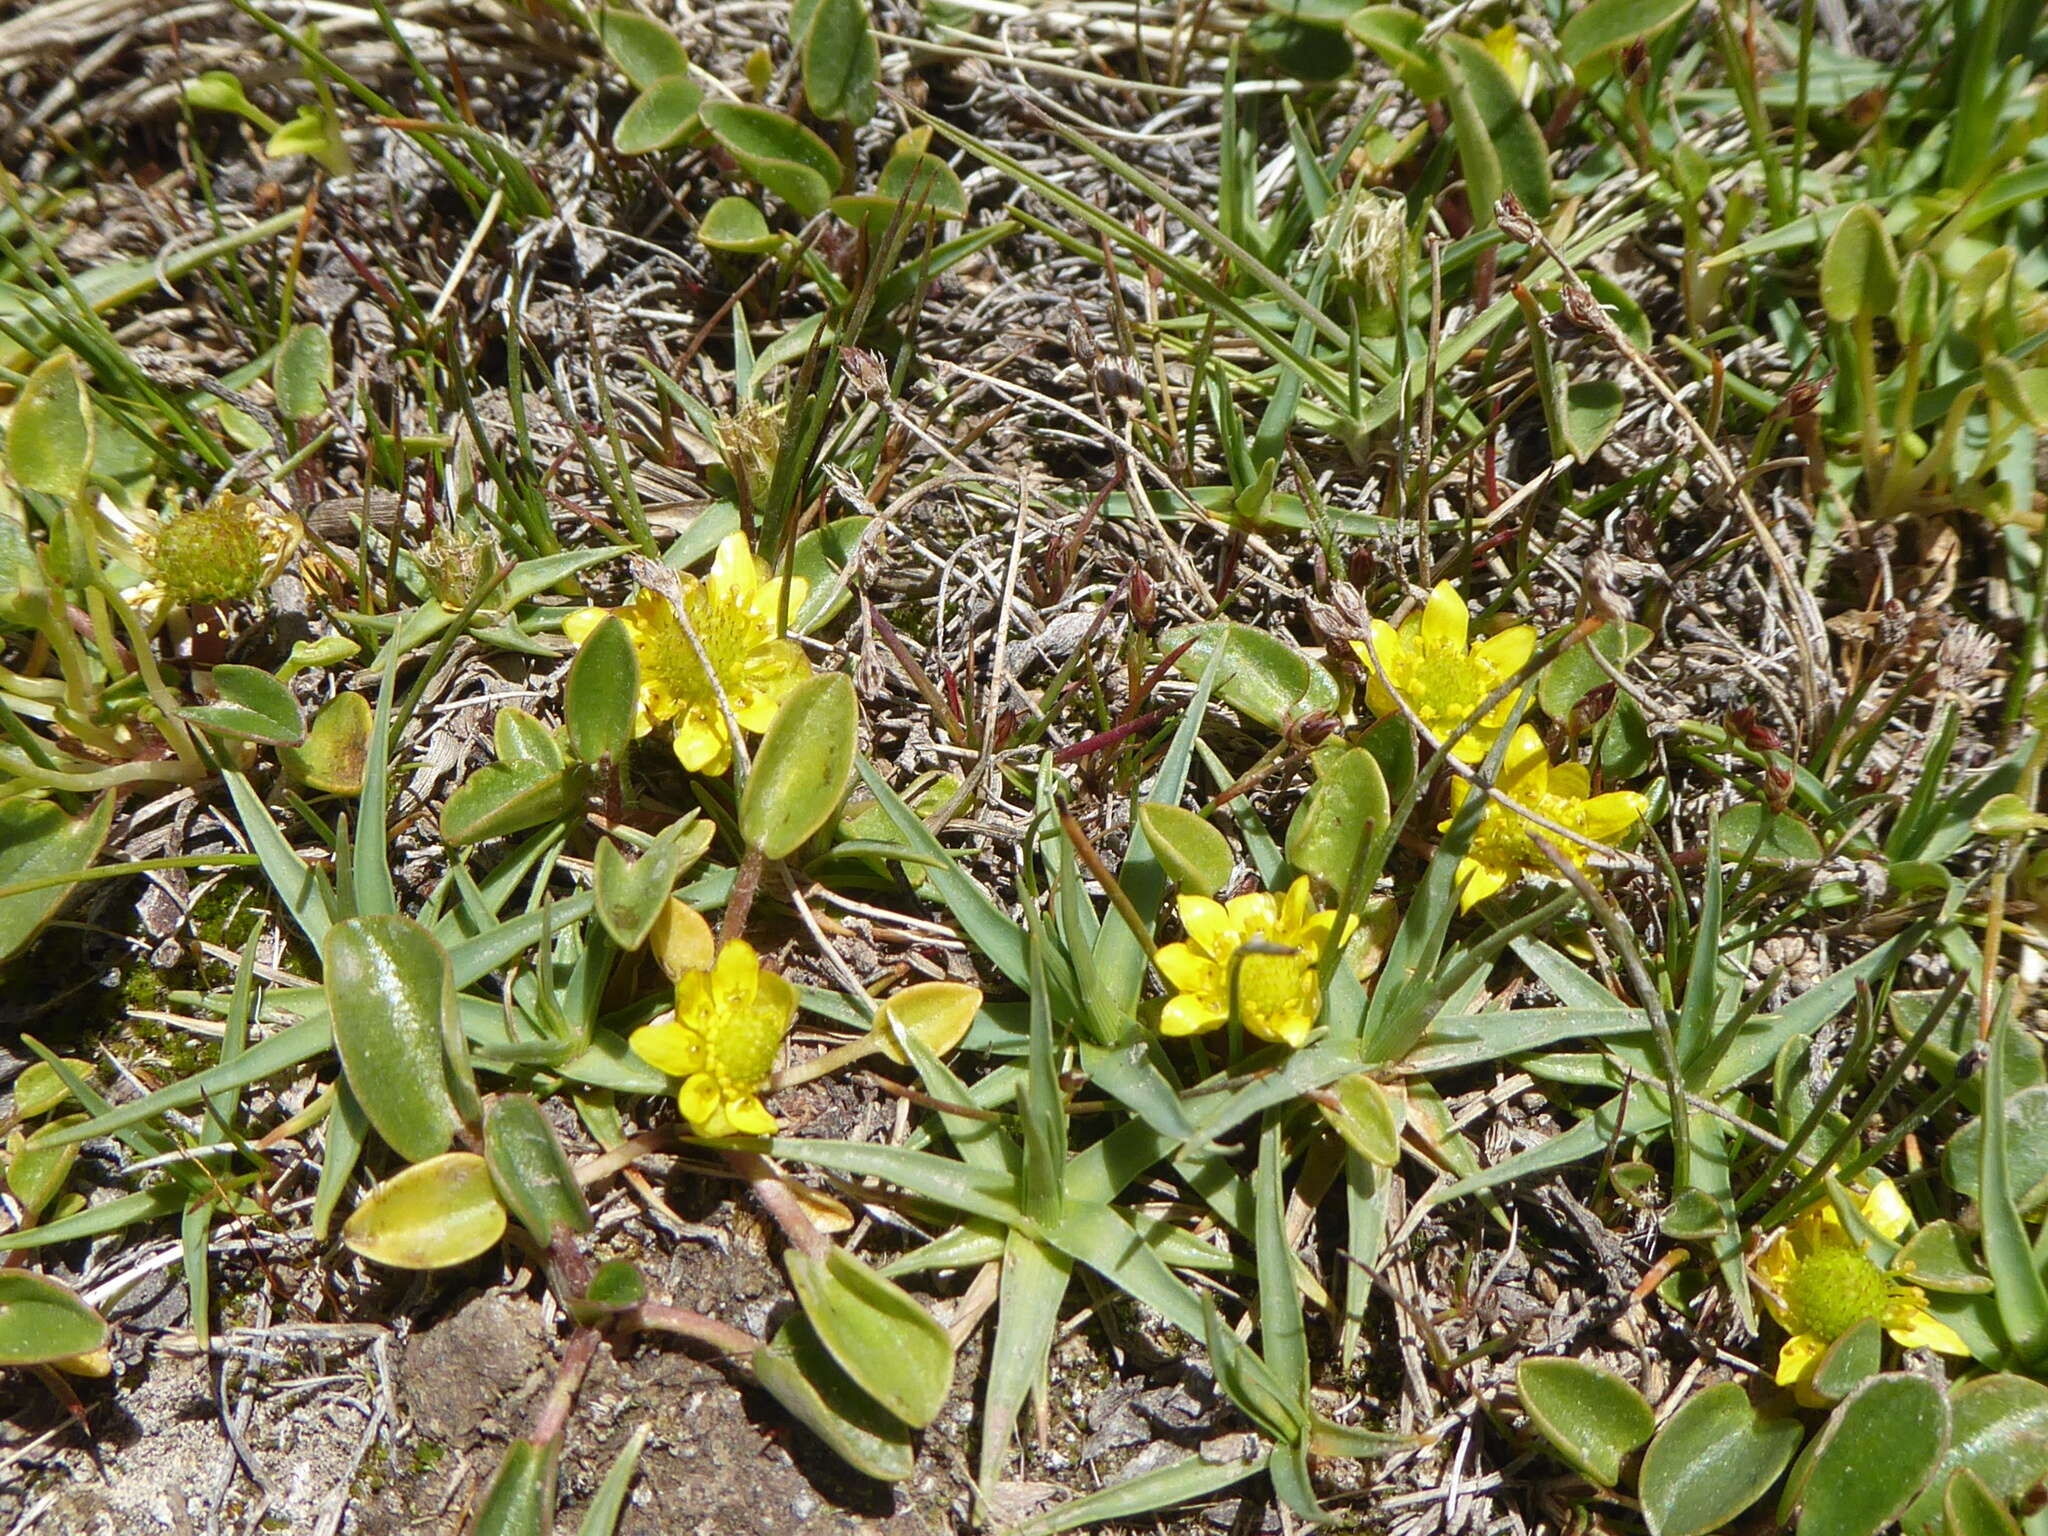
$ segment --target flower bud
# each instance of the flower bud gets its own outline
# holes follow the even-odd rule
[[[1781,757],[1774,754],[1766,765],[1763,786],[1765,802],[1772,813],[1783,813],[1789,805],[1795,781],[1793,770]]]
[[[1129,579],[1127,603],[1132,620],[1141,629],[1150,630],[1157,622],[1157,604],[1153,580],[1141,567],[1133,566]]]
[[[720,417],[715,432],[726,468],[743,492],[747,505],[757,507],[764,502],[773,481],[782,435],[783,409],[780,403],[748,401],[730,416]]]
[[[452,612],[459,612],[466,608],[482,585],[491,579],[505,560],[494,531],[466,520],[445,520],[436,526],[426,541],[412,552],[437,603]]]

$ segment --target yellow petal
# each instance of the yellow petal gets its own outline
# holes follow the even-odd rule
[[[1584,802],[1589,798],[1591,790],[1590,774],[1583,764],[1574,761],[1549,766],[1546,789],[1553,797],[1574,802]]]
[[[1538,797],[1547,790],[1550,770],[1547,753],[1540,735],[1532,725],[1524,724],[1517,727],[1504,754],[1500,783],[1512,797],[1526,800]]]
[[[1160,1032],[1169,1036],[1182,1036],[1212,1031],[1225,1021],[1226,1012],[1190,993],[1180,993],[1168,1001],[1161,1013]]]
[[[1789,1385],[1802,1381],[1808,1376],[1827,1346],[1815,1335],[1802,1333],[1790,1337],[1781,1349],[1774,1380],[1780,1385]]]
[[[1183,927],[1194,946],[1213,957],[1218,957],[1235,944],[1237,935],[1232,925],[1230,914],[1221,904],[1208,897],[1195,894],[1182,894],[1177,899],[1177,906]]]
[[[1263,1039],[1298,1049],[1305,1043],[1314,1025],[1314,1016],[1307,1012],[1266,1017],[1256,1022],[1246,1021],[1251,1033]]]
[[[748,1095],[733,1101],[725,1106],[726,1119],[734,1132],[744,1135],[764,1136],[773,1135],[779,1127],[773,1115],[768,1112],[757,1095]]]
[[[710,582],[714,587],[744,597],[751,595],[761,583],[759,568],[743,532],[736,531],[723,539],[717,549],[710,575]]]
[[[1489,754],[1498,735],[1498,728],[1481,722],[1473,726],[1452,743],[1450,753],[1455,760],[1474,766],[1481,764]],[[1455,719],[1430,720],[1425,713],[1425,720],[1440,738],[1464,723],[1462,716]]]
[[[1460,898],[1460,912],[1467,912],[1475,905],[1498,892],[1509,883],[1505,874],[1467,857],[1461,861],[1456,874],[1458,880],[1462,882]]]
[[[1532,627],[1521,624],[1481,641],[1474,649],[1474,655],[1503,680],[1515,674],[1528,663],[1537,645],[1537,631]]]
[[[1648,803],[1646,797],[1634,791],[1613,791],[1587,799],[1579,809],[1578,824],[1585,835],[1597,841],[1615,845],[1628,837],[1647,815]]]
[[[1220,992],[1221,970],[1217,962],[1185,943],[1175,943],[1163,947],[1155,954],[1155,964],[1160,973],[1177,991],[1213,994]]]
[[[710,1137],[722,1134],[724,1122],[723,1108],[716,1083],[708,1073],[699,1073],[684,1081],[678,1095],[679,1110],[697,1134]]]
[[[1375,714],[1383,716],[1398,712],[1399,705],[1381,675],[1381,668],[1385,668],[1389,677],[1397,677],[1397,668],[1407,643],[1392,626],[1375,618],[1371,623],[1372,638],[1370,651],[1363,642],[1354,641],[1353,646],[1358,655],[1367,679],[1368,704]],[[1376,652],[1378,665],[1373,661]]]
[[[1269,892],[1251,891],[1233,898],[1225,906],[1231,926],[1240,934],[1276,928],[1281,922],[1279,898]]]
[[[1297,877],[1288,888],[1281,905],[1281,922],[1285,929],[1291,932],[1299,932],[1314,910],[1310,882],[1306,874]]]
[[[747,607],[773,633],[779,633],[784,611],[792,621],[802,608],[810,590],[808,581],[799,575],[786,578],[772,576],[761,581],[747,599]]]
[[[712,982],[715,995],[722,1007],[734,1010],[744,1009],[753,1003],[762,974],[757,953],[748,942],[742,939],[733,939],[719,951],[713,967]]]
[[[1924,1297],[1902,1296],[1887,1311],[1884,1321],[1885,1330],[1891,1338],[1905,1348],[1925,1348],[1949,1355],[1968,1357],[1969,1348],[1951,1326],[1925,1310]]]
[[[674,732],[673,747],[678,761],[687,771],[714,775],[723,773],[731,761],[730,749],[721,721],[716,728],[706,717],[694,716],[677,720]]]
[[[112,1365],[110,1348],[104,1347],[84,1354],[74,1355],[49,1361],[48,1365],[65,1374],[94,1379],[105,1378],[111,1374]]]
[[[708,969],[713,964],[715,943],[710,926],[699,913],[671,896],[665,903],[649,935],[648,947],[672,982],[687,971]]]
[[[796,988],[783,975],[762,969],[758,974],[756,982],[756,1006],[766,1011],[779,1021],[785,1030],[795,1014],[799,1000]]]
[[[1441,832],[1448,832],[1468,797],[1472,792],[1470,785],[1463,779],[1455,779],[1450,786],[1450,807],[1451,815],[1439,824],[1437,830]]]
[[[634,1054],[672,1077],[686,1077],[702,1068],[704,1061],[703,1041],[693,1032],[673,1023],[645,1025],[635,1030],[628,1041]]]
[[[584,608],[571,613],[564,618],[562,627],[565,637],[580,646],[610,615],[609,611],[598,608]]]
[[[1758,1255],[1753,1265],[1757,1279],[1761,1282],[1763,1300],[1775,1319],[1790,1332],[1789,1316],[1781,1302],[1797,1262],[1785,1233],[1780,1233]]]
[[[1859,1203],[1860,1213],[1872,1229],[1888,1240],[1896,1240],[1905,1232],[1911,1221],[1910,1212],[1894,1182],[1884,1177]]]
[[[1441,582],[1434,589],[1421,615],[1420,634],[1425,641],[1433,645],[1461,652],[1466,649],[1469,627],[1469,614],[1464,601],[1449,582]]]

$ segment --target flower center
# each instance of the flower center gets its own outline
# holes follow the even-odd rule
[[[1839,1240],[1826,1242],[1793,1266],[1781,1298],[1796,1329],[1830,1344],[1864,1319],[1882,1317],[1890,1298],[1891,1286],[1885,1272],[1856,1247]]]
[[[754,1092],[771,1073],[783,1036],[783,1022],[777,1010],[764,999],[727,1015],[711,1039],[710,1060],[722,1086],[742,1094]]]
[[[1454,725],[1465,719],[1490,690],[1484,665],[1466,651],[1423,641],[1414,651],[1409,680],[1412,706]]]
[[[1282,952],[1273,940],[1255,936],[1238,954],[1236,983],[1238,1015],[1247,1029],[1263,1038],[1274,1038],[1278,1027],[1307,1014],[1313,1018],[1318,1002],[1309,980],[1314,958],[1305,950]]]
[[[682,703],[716,710],[716,693],[709,678],[714,675],[735,708],[745,660],[758,641],[759,622],[743,603],[719,596],[700,584],[685,591],[682,603],[705,660],[711,667],[708,676],[679,620],[660,626],[643,649],[643,662]]]

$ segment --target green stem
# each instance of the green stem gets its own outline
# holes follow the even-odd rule
[[[163,858],[97,866],[88,870],[47,875],[0,887],[0,901],[54,887],[71,885],[90,880],[112,879],[161,870],[177,869],[255,867],[262,862],[256,854],[209,854]]]

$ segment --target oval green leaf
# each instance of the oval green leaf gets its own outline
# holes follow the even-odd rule
[[[1154,857],[1179,888],[1213,897],[1229,883],[1236,863],[1225,836],[1199,814],[1175,805],[1147,803],[1138,807],[1137,817]]]
[[[294,746],[306,740],[306,729],[297,701],[288,688],[263,669],[235,664],[223,664],[213,669],[212,678],[220,699],[217,703],[180,709],[179,716],[220,736],[279,746]]]
[[[660,79],[686,73],[691,65],[686,51],[670,30],[640,12],[621,8],[602,8],[594,14],[593,25],[602,47],[636,87],[644,90]]]
[[[809,590],[802,607],[789,617],[790,632],[808,635],[838,613],[852,598],[847,574],[865,532],[874,520],[870,517],[858,516],[835,520],[800,537],[790,561],[792,574],[806,580]]]
[[[477,771],[450,795],[441,813],[442,840],[450,847],[466,846],[544,824],[579,811],[583,803],[582,782],[577,774],[549,769],[528,759],[490,764]]]
[[[1533,1423],[1563,1458],[1603,1488],[1618,1483],[1623,1458],[1650,1438],[1655,1429],[1654,1413],[1639,1391],[1610,1369],[1582,1360],[1554,1357],[1524,1360],[1516,1370],[1520,1398]]]
[[[273,390],[279,411],[290,420],[309,421],[325,411],[334,385],[332,343],[325,327],[308,321],[293,328],[280,348],[273,369]]]
[[[571,1163],[555,1132],[531,1095],[512,1093],[496,1098],[485,1113],[483,1132],[485,1159],[501,1202],[542,1245],[552,1242],[557,1227],[580,1233],[589,1231],[593,1220]]]
[[[1949,1478],[1944,1493],[1945,1536],[2021,1536],[2020,1525],[2004,1502],[1996,1498],[1977,1475],[1965,1467]]]
[[[607,934],[623,951],[639,950],[662,914],[675,884],[685,868],[707,846],[712,829],[708,822],[673,823],[637,858],[629,861],[609,836],[600,840],[595,854],[593,886],[596,913]]]
[[[2048,1206],[2048,1086],[2034,1085],[2009,1094],[2004,1105],[2008,1182],[2021,1215],[2032,1217]],[[1981,1116],[1972,1119],[1952,1136],[1943,1150],[1943,1172],[1951,1188],[1972,1200],[1980,1199],[1984,1123]]]
[[[1941,1494],[1952,1477],[1965,1468],[1979,1477],[1995,1498],[2009,1503],[2024,1496],[2048,1474],[2048,1385],[2026,1377],[2002,1373],[1969,1380],[1951,1390],[1952,1434],[1948,1450],[1927,1489],[1907,1508],[1901,1524],[1906,1536],[1935,1536],[1942,1524]]]
[[[706,212],[699,226],[699,240],[709,249],[740,254],[761,254],[777,249],[783,238],[771,230],[765,216],[754,202],[744,197],[729,195],[716,200]]]
[[[1387,787],[1376,757],[1363,747],[1349,747],[1316,756],[1318,780],[1294,815],[1288,829],[1285,850],[1288,863],[1317,882],[1326,892],[1341,893],[1359,862],[1361,852],[1372,836],[1388,827],[1391,812]]]
[[[1472,210],[1476,226],[1489,227],[1494,223],[1493,198],[1498,196],[1498,189],[1479,207],[1484,175],[1475,175],[1474,160],[1491,160],[1507,189],[1513,191],[1531,217],[1542,219],[1553,204],[1548,149],[1541,132],[1500,62],[1477,40],[1452,31],[1440,39],[1452,88],[1448,97],[1475,206]],[[1468,159],[1468,144],[1486,148]],[[1476,121],[1466,109],[1468,103],[1477,112]]]
[[[15,485],[70,501],[84,490],[94,451],[94,422],[91,404],[77,358],[65,350],[40,363],[21,386],[7,424],[6,452],[9,471]]]
[[[1449,91],[1449,83],[1437,62],[1424,51],[1423,36],[1427,21],[1419,12],[1400,5],[1373,5],[1353,12],[1344,25],[1351,36],[1375,52],[1409,90],[1426,102],[1439,100]]]
[[[459,1265],[489,1250],[503,1235],[508,1221],[484,1158],[469,1152],[451,1152],[414,1164],[376,1186],[352,1214],[342,1230],[345,1244],[359,1255],[391,1268],[427,1270]]]
[[[1822,1399],[1831,1402],[1842,1400],[1864,1381],[1876,1375],[1882,1369],[1884,1334],[1877,1319],[1865,1318],[1830,1344],[1817,1361],[1809,1383],[1811,1390]]]
[[[325,985],[337,1051],[350,1087],[377,1133],[401,1156],[416,1164],[447,1149],[460,1120],[448,1078],[443,1031],[452,1026],[457,1002],[449,955],[425,928],[403,916],[371,916],[348,919],[331,927],[325,943]]]
[[[869,23],[865,0],[816,0],[800,45],[805,98],[816,117],[861,127],[875,115],[880,60],[877,42]]]
[[[570,750],[583,763],[594,765],[605,759],[622,763],[632,741],[639,704],[640,666],[638,654],[624,621],[614,615],[605,619],[583,642],[571,664],[565,687],[565,726]]]
[[[1871,1377],[1837,1407],[1813,1445],[1797,1497],[1801,1507],[1796,1528],[1799,1536],[1874,1536],[1898,1516],[1926,1483],[1949,1446],[1951,1411],[1940,1386],[1923,1377],[1902,1372]]]
[[[614,131],[614,148],[623,155],[636,156],[670,148],[692,134],[699,126],[699,110],[703,101],[703,90],[694,80],[680,73],[653,81],[622,115]]]
[[[908,1293],[835,1246],[820,1260],[800,1251],[790,1251],[785,1260],[794,1290],[822,1345],[853,1382],[891,1414],[916,1429],[935,1419],[951,1388],[954,1352],[948,1333]]]
[[[64,882],[86,870],[96,858],[109,834],[115,797],[107,793],[84,816],[69,818],[58,805],[17,796],[0,802],[0,888],[45,880]],[[71,883],[57,883],[0,898],[0,962],[22,952],[76,890]]]
[[[288,776],[301,786],[322,792],[353,797],[362,793],[374,713],[367,699],[359,693],[345,692],[336,695],[315,717],[302,744],[280,750],[279,760]]]
[[[945,161],[929,153],[897,153],[886,163],[877,184],[879,194],[892,203],[907,204],[917,210],[919,216],[953,220],[965,219],[969,210],[965,190],[957,175]]]
[[[1642,625],[1627,621],[1604,624],[1582,642],[1563,652],[1543,670],[1538,683],[1536,702],[1554,720],[1563,721],[1584,696],[1611,681],[1608,673],[1587,650],[1594,650],[1618,672],[1624,671],[1629,660],[1644,650],[1652,638],[1651,630]]]
[[[23,1270],[0,1270],[0,1367],[24,1367],[91,1353],[105,1347],[109,1336],[108,1326],[96,1312],[60,1283]]]
[[[29,1064],[14,1081],[12,1117],[17,1120],[33,1119],[72,1101],[72,1089],[49,1062],[39,1060]],[[80,1058],[59,1058],[65,1068],[82,1080],[90,1082],[93,1068]]]
[[[698,113],[704,125],[750,178],[785,201],[805,220],[823,211],[841,177],[840,162],[824,141],[788,117],[762,106],[724,101],[707,102]]]
[[[1559,57],[1576,73],[1583,72],[1584,66],[1625,45],[1654,35],[1694,11],[1698,0],[1594,0],[1571,10],[1558,36]]]
[[[1624,397],[1619,385],[1610,380],[1594,379],[1570,382],[1566,387],[1561,432],[1566,447],[1577,461],[1585,463],[1591,460],[1619,422],[1624,408]]]
[[[908,1428],[858,1387],[835,1362],[805,1317],[799,1313],[789,1318],[769,1344],[755,1351],[750,1360],[756,1379],[777,1401],[855,1470],[884,1482],[905,1481],[914,1469],[914,1453]]]
[[[1294,720],[1315,712],[1335,714],[1341,700],[1335,679],[1292,646],[1265,631],[1228,621],[1176,628],[1161,638],[1168,651],[1188,646],[1174,664],[1182,674],[1198,682],[1206,672],[1212,655],[1221,647],[1225,653],[1219,664],[1214,695],[1256,722],[1278,731]]]
[[[1894,1272],[1924,1290],[1952,1294],[1986,1294],[1993,1288],[1990,1278],[1974,1263],[1961,1230],[1953,1222],[1938,1219],[1922,1226],[1897,1250],[1891,1266]]]
[[[1399,1161],[1399,1137],[1405,1121],[1405,1106],[1368,1074],[1360,1073],[1339,1081],[1331,1091],[1335,1102],[1317,1099],[1317,1111],[1353,1151],[1378,1167],[1391,1168]]]
[[[71,1128],[86,1123],[88,1116],[79,1114],[62,1117],[38,1129],[33,1136],[23,1137],[18,1130],[10,1139],[5,1171],[6,1186],[32,1218],[40,1215],[62,1188],[77,1157],[80,1143],[66,1137]]]
[[[1740,1383],[1726,1381],[1691,1396],[1671,1416],[1643,1456],[1637,1487],[1652,1536],[1703,1536],[1730,1523],[1765,1494],[1793,1458],[1802,1437],[1802,1428],[1796,1419],[1758,1414]]]
[[[833,819],[852,779],[859,718],[857,702],[850,679],[839,673],[824,673],[807,680],[787,697],[760,743],[742,795],[739,820],[743,839],[766,859],[786,858]]]
[[[1718,844],[1726,860],[1778,866],[1800,866],[1818,862],[1823,852],[1819,839],[1802,820],[1788,812],[1774,812],[1754,801],[1732,807],[1719,819]]]
[[[1837,224],[1824,249],[1819,280],[1821,303],[1830,320],[1844,324],[1891,313],[1897,300],[1901,271],[1896,248],[1877,210],[1867,202],[1855,205]]]

